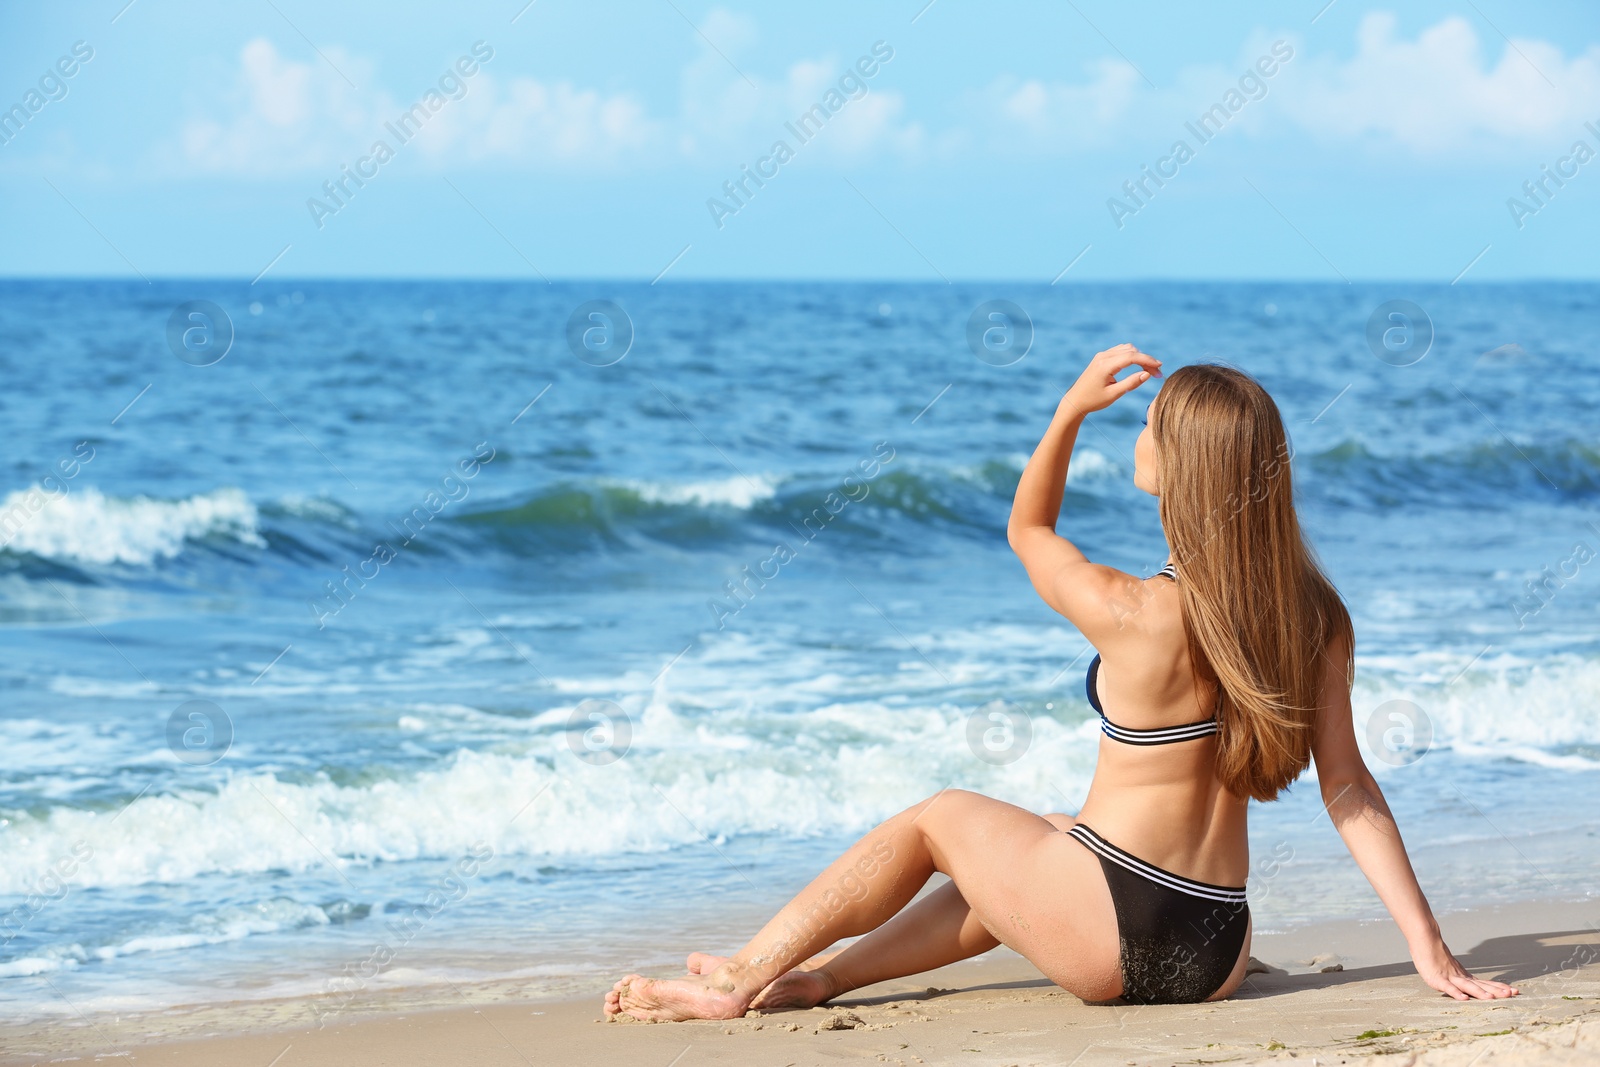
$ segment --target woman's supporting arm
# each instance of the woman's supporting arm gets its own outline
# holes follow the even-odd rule
[[[1312,747],[1324,806],[1350,853],[1402,932],[1420,976],[1432,987],[1456,999],[1494,999],[1516,995],[1519,990],[1503,983],[1472,977],[1449,950],[1412,867],[1395,820],[1378,785],[1365,764],[1357,746],[1351,714],[1350,692],[1343,668],[1348,661],[1342,648],[1330,648],[1325,655],[1324,695]]]

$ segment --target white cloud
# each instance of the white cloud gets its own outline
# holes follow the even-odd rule
[[[370,135],[378,124],[376,110],[325,61],[300,62],[283,57],[271,41],[256,37],[241,49],[235,82],[220,98],[223,113],[192,117],[181,125],[178,135],[179,151],[189,167],[206,171],[257,174],[281,173],[326,166]],[[353,77],[371,79],[371,66],[335,48],[328,49],[331,60]]]
[[[831,88],[840,91],[848,100],[827,122],[825,133],[804,146],[808,158],[850,162],[872,152],[915,153],[924,139],[921,126],[904,120],[905,98],[884,85],[897,60],[875,61],[876,74],[864,78],[854,68],[860,56],[871,56],[873,42],[864,40],[852,52],[805,58],[792,62],[778,79],[765,79],[745,64],[741,72],[733,67],[741,61],[741,50],[758,40],[755,23],[746,16],[715,8],[700,27],[716,48],[706,46],[682,73],[680,110],[674,122],[680,128],[680,153],[700,161],[727,166],[765,152],[779,138],[798,148],[795,137],[785,128],[821,101]],[[839,90],[840,78],[853,77],[860,88]]]
[[[1363,17],[1356,34],[1356,53],[1348,59],[1312,54],[1296,35],[1285,34],[1296,55],[1268,80],[1266,98],[1241,110],[1237,126],[1258,134],[1298,128],[1323,141],[1365,140],[1396,145],[1418,154],[1481,151],[1497,142],[1525,143],[1564,134],[1580,135],[1583,122],[1600,117],[1600,46],[1568,59],[1559,47],[1541,40],[1513,39],[1492,62],[1485,43],[1467,20],[1452,16],[1420,31],[1414,41],[1397,36],[1395,16],[1376,11]],[[1035,151],[1069,152],[1151,136],[1182,135],[1181,125],[1217,101],[1271,44],[1270,35],[1256,35],[1231,66],[1207,63],[1178,70],[1171,88],[1151,89],[1126,62],[1108,59],[1091,66],[1087,80],[1075,82],[999,79],[979,95],[966,124],[981,137],[985,118],[989,135]]]
[[[468,82],[467,96],[445,108],[423,131],[416,141],[433,160],[515,160],[534,168],[591,169],[614,164],[626,156],[642,153],[658,144],[663,134],[659,124],[649,118],[642,103],[629,94],[605,94],[565,82],[547,83],[528,77],[513,77],[503,85],[491,74],[484,70]]]
[[[253,111],[269,124],[280,127],[293,125],[304,120],[309,114],[309,91],[312,79],[309,65],[290,62],[280,58],[271,42],[258,38],[248,43],[242,51],[241,62],[245,81],[249,89]]]
[[[692,36],[697,52],[681,71],[676,101],[650,102],[633,93],[526,76],[494,60],[466,82],[467,93],[434,113],[416,140],[419,157],[435,168],[465,161],[534,170],[596,171],[626,166],[735,165],[790,137],[785,127],[820,101],[871,47],[794,61],[776,78],[762,78],[741,55],[759,36],[751,18],[715,8]],[[1581,132],[1583,122],[1600,116],[1600,46],[1568,58],[1555,44],[1522,38],[1492,50],[1468,20],[1449,16],[1406,40],[1391,14],[1374,12],[1361,21],[1349,59],[1315,54],[1290,34],[1296,55],[1266,82],[1267,96],[1240,110],[1228,134],[1254,136],[1300,130],[1320,141],[1397,146],[1419,155],[1473,152]],[[844,165],[870,156],[954,161],[1000,150],[1034,155],[1068,155],[1108,149],[1137,152],[1183,135],[1183,125],[1217,102],[1272,45],[1272,34],[1256,33],[1231,63],[1191,64],[1152,89],[1128,62],[1112,57],[1092,62],[1075,81],[1003,76],[964,94],[934,132],[909,116],[906,98],[891,87],[896,60],[885,63],[804,148],[807,157]],[[178,147],[189,168],[255,174],[332,170],[366,152],[385,127],[431,87],[379,88],[373,65],[332,46],[328,56],[369,91],[359,94],[323,59],[291,60],[266,38],[256,38],[239,52],[232,88],[179,130]]]
[[[179,130],[179,148],[188,165],[196,169],[257,175],[305,171],[330,172],[366,153],[377,138],[399,148],[399,140],[386,128],[438,85],[417,85],[410,97],[398,99],[382,86],[361,94],[344,81],[339,69],[371,87],[376,81],[372,65],[332,47],[326,50],[338,69],[319,59],[302,62],[283,57],[271,41],[261,37],[246,43],[239,56],[235,83],[212,114],[190,118]],[[466,92],[448,97],[442,107],[430,114],[414,140],[423,157],[437,163],[447,159],[514,159],[535,167],[556,166],[580,169],[612,163],[628,152],[647,149],[659,135],[640,102],[626,93],[608,94],[564,82],[546,83],[529,77],[495,78],[491,60],[461,82]]]
[[[994,102],[1000,115],[1006,120],[1041,135],[1064,134],[1086,137],[1109,129],[1126,115],[1133,104],[1141,82],[1138,72],[1123,61],[1101,60],[1092,65],[1093,77],[1083,85],[1049,83],[1032,78],[1014,87],[1001,83],[992,88],[999,98]]]
[[[627,92],[607,92],[566,81],[547,81],[498,69],[492,60],[465,81],[466,93],[433,112],[414,139],[420,157],[437,167],[454,162],[496,163],[534,170],[592,171],[647,161],[652,165],[691,160],[722,165],[768,149],[774,139],[789,136],[783,126],[813,106],[851,69],[856,57],[807,59],[793,63],[779,80],[745,79],[728,59],[756,38],[750,19],[715,9],[701,26],[716,47],[694,37],[700,51],[684,68],[674,109],[655,116],[642,98]],[[395,141],[384,129],[432,87],[419,85],[412,96],[400,98],[379,86],[371,66],[335,48],[326,49],[341,70],[358,70],[366,93],[355,92],[331,65],[317,58],[303,62],[284,57],[270,40],[257,37],[240,50],[232,89],[180,127],[178,147],[189,168],[259,175],[301,171],[330,172],[366,153],[376,138]],[[865,78],[866,93],[849,101],[807,151],[820,157],[851,158],[887,148],[910,153],[921,143],[921,127],[904,121],[905,99]]]
[[[1381,11],[1364,16],[1357,33],[1357,53],[1346,62],[1307,58],[1287,82],[1280,104],[1284,113],[1318,136],[1337,138],[1377,136],[1426,153],[1480,146],[1484,140],[1526,141],[1570,131],[1576,136],[1584,121],[1600,117],[1600,48],[1593,47],[1569,61],[1558,47],[1538,40],[1513,39],[1491,66],[1474,26],[1461,17],[1451,17],[1423,30],[1413,42],[1395,36],[1395,16]]]
[[[1137,69],[1119,58],[1103,58],[1086,65],[1086,80],[1075,82],[1000,77],[982,90],[968,94],[963,106],[964,150],[974,143],[988,145],[988,150],[1043,155],[1068,155],[1110,149],[1126,152],[1166,146],[1176,137],[1184,135],[1183,124],[1218,102],[1259,58],[1271,52],[1272,39],[1264,37],[1248,41],[1233,64],[1190,65],[1177,71],[1170,86],[1151,87]],[[1262,128],[1260,103],[1253,99],[1228,124],[1258,132]],[[1257,80],[1269,97],[1288,76],[1281,67],[1272,77]]]

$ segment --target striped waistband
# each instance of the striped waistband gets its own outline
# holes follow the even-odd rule
[[[1214,719],[1168,727],[1149,729],[1137,729],[1118,726],[1112,722],[1101,712],[1102,732],[1111,739],[1123,743],[1137,745],[1157,745],[1185,741],[1215,734],[1218,730],[1218,722]]]
[[[1180,876],[1139,859],[1105,840],[1086,825],[1078,822],[1066,831],[1098,856],[1115,863],[1152,882],[1196,897],[1233,904],[1247,903],[1246,887],[1225,887],[1197,881]]]

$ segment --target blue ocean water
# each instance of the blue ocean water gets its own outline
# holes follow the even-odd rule
[[[1600,362],[1600,285],[1121,285],[282,283],[0,282],[6,449],[0,497],[0,686],[0,1012],[12,1018],[323,992],[335,1012],[384,991],[512,978],[536,993],[596,989],[618,968],[666,964],[692,948],[729,948],[857,832],[941,787],[964,785],[1044,811],[1077,809],[1094,767],[1097,731],[1082,691],[1084,639],[1036,600],[1003,537],[1010,493],[1059,396],[1094,351],[1130,339],[1174,366],[1223,359],[1260,377],[1289,421],[1302,516],[1357,622],[1356,722],[1436,907],[1593,891],[1600,792]],[[1257,929],[1382,910],[1331,830],[1309,777],[1276,804],[1252,806]],[[1098,560],[1146,574],[1166,559],[1154,503],[1130,482],[1142,401],[1093,416],[1073,461],[1062,528]],[[175,307],[211,300],[232,320],[232,345],[219,362],[168,341]],[[974,350],[967,327],[978,305],[998,298],[1023,309],[1033,328]],[[984,745],[998,708],[1026,735],[997,757]],[[1405,321],[1373,313],[1392,299],[1416,304]],[[609,320],[573,315],[591,301],[613,301]]]

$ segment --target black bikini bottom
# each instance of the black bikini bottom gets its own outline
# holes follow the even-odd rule
[[[1197,1003],[1205,1000],[1221,988],[1235,967],[1246,936],[1249,916],[1245,887],[1222,887],[1179,876],[1142,860],[1111,844],[1080,822],[1066,831],[1099,857],[1117,915],[1124,999],[1134,1003]]]

